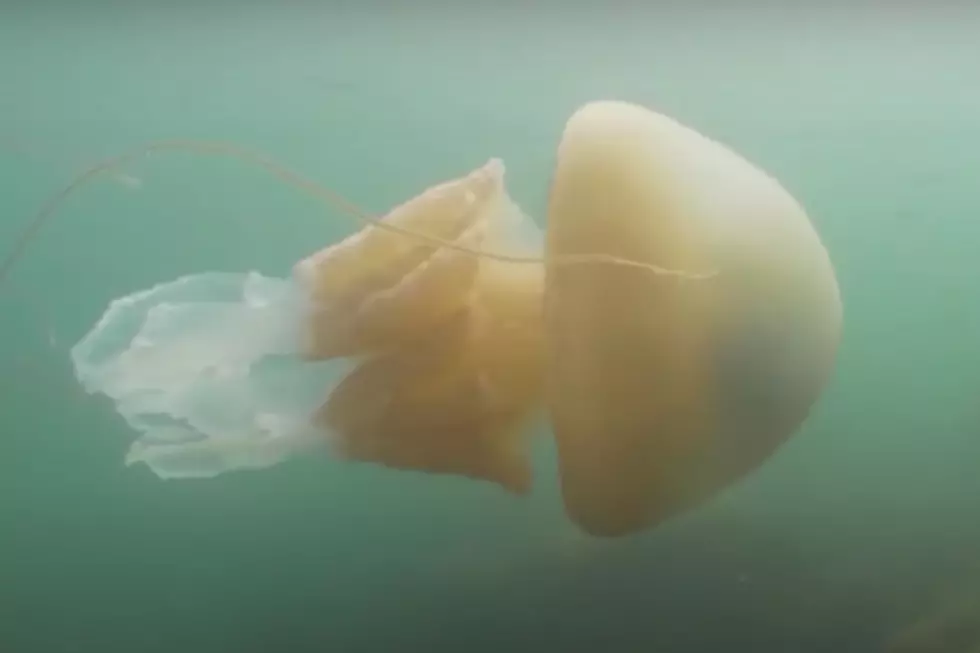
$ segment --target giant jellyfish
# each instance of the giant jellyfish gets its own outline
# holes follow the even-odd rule
[[[91,331],[70,351],[78,378],[87,391],[105,395],[138,436],[127,456],[165,478],[208,477],[235,470],[266,467],[323,446],[344,459],[436,474],[453,474],[492,482],[518,496],[530,491],[533,476],[527,439],[541,415],[555,440],[562,498],[568,518],[589,535],[613,537],[637,533],[698,505],[758,467],[801,426],[833,372],[843,311],[831,261],[803,208],[776,180],[728,148],[670,118],[635,104],[604,100],[584,105],[569,118],[557,149],[543,228],[528,217],[507,193],[504,163],[496,158],[458,178],[437,183],[377,218],[366,217],[360,232],[304,254],[287,276],[212,271],[188,275],[114,300]],[[258,163],[287,181],[322,196],[330,193],[265,160]],[[159,149],[197,149],[249,159],[232,148],[173,143]],[[0,269],[4,277],[22,247]]]

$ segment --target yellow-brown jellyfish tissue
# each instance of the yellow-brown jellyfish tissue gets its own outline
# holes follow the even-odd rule
[[[412,242],[402,235],[369,228],[298,263],[296,273],[312,302],[304,354],[313,359],[367,354],[367,358],[338,385],[318,412],[315,421],[334,435],[335,450],[348,458],[381,463],[391,467],[458,474],[491,480],[518,494],[529,490],[532,475],[522,447],[525,424],[541,401],[543,376],[541,303],[544,268],[479,258],[455,250]],[[435,186],[389,213],[386,222],[462,245],[516,254],[541,252],[541,233],[509,198],[503,184],[503,164],[495,160],[464,178]]]
[[[705,500],[757,467],[801,425],[832,373],[843,313],[833,267],[804,210],[778,182],[733,152],[665,116],[621,101],[586,104],[569,119],[557,150],[544,235],[506,193],[503,162],[494,159],[467,175],[430,187],[351,236],[298,262],[290,279],[216,272],[193,275],[114,301],[102,319],[71,351],[77,375],[88,391],[106,394],[140,435],[127,460],[146,463],[160,477],[212,476],[236,469],[269,467],[300,451],[327,443],[338,456],[395,468],[484,479],[520,495],[530,490],[532,475],[524,444],[532,415],[539,410],[550,421],[556,443],[562,498],[569,518],[588,534],[613,537],[642,531]],[[256,163],[308,191],[313,184],[258,158]],[[209,145],[206,149],[243,157],[228,147]]]
[[[557,445],[562,495],[568,515],[584,530],[595,535],[618,536],[642,530],[701,501],[756,467],[801,424],[832,372],[843,312],[832,264],[802,207],[773,179],[725,147],[668,118],[638,106],[617,102],[598,102],[584,106],[568,120],[558,151],[548,210],[544,304],[547,408]],[[563,257],[599,253],[676,269],[716,271],[712,278],[696,281],[645,273],[615,265],[563,265]]]
[[[160,477],[210,477],[230,470],[267,467],[317,443],[331,441],[333,450],[346,458],[435,473],[459,474],[489,480],[517,493],[527,492],[532,478],[523,447],[524,425],[541,401],[543,376],[541,303],[544,267],[506,263],[416,241],[371,225],[361,231],[298,262],[289,281],[249,274],[209,273],[189,276],[113,301],[101,321],[71,350],[77,376],[88,390],[108,395],[129,424],[142,433],[127,455],[128,462],[144,462]],[[541,232],[506,195],[503,162],[493,160],[464,177],[436,185],[392,210],[381,222],[460,246],[482,247],[517,255],[541,252]]]

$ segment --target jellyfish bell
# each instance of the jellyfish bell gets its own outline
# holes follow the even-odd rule
[[[561,491],[567,514],[584,530],[598,536],[620,536],[643,530],[699,503],[760,465],[802,423],[832,372],[841,327],[842,309],[835,275],[827,253],[803,209],[778,182],[732,151],[669,118],[626,102],[596,102],[584,106],[569,119],[559,146],[549,200],[545,250],[546,404],[557,446]],[[643,274],[623,266],[563,265],[562,259],[594,252],[679,269],[717,271],[712,278],[695,282],[671,276]]]

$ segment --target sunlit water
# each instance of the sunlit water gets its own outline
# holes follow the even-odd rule
[[[891,640],[921,638],[924,648],[893,649],[968,653],[980,645],[980,343],[980,38],[980,14],[946,9],[601,11],[472,9],[399,11],[277,8],[71,9],[0,10],[0,245],[5,252],[28,217],[82,165],[147,140],[185,138],[226,140],[259,149],[378,213],[433,183],[502,156],[513,196],[540,221],[555,146],[565,119],[584,100],[612,97],[649,104],[731,145],[781,179],[808,208],[834,259],[845,300],[845,335],[836,378],[803,430],[757,473],[703,508],[641,537],[612,545],[585,541],[564,522],[555,492],[554,460],[547,441],[538,443],[536,489],[530,500],[513,499],[490,485],[307,457],[269,470],[198,482],[165,482],[121,462],[131,435],[106,401],[84,395],[73,378],[67,350],[96,320],[110,299],[189,272],[255,269],[280,276],[297,259],[358,226],[241,163],[176,153],[157,155],[79,191],[36,241],[0,296],[0,650],[7,652],[223,653],[389,651],[879,651]]]

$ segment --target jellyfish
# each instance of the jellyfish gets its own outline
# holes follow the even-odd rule
[[[568,120],[557,148],[544,227],[539,227],[508,194],[503,161],[495,159],[455,179],[438,182],[375,219],[343,205],[366,224],[351,236],[307,253],[284,275],[215,271],[188,275],[112,301],[99,322],[70,350],[76,375],[88,392],[107,396],[139,436],[126,456],[165,478],[210,477],[236,470],[264,468],[323,446],[342,459],[416,472],[454,475],[490,482],[517,496],[531,491],[533,474],[527,443],[540,416],[554,439],[562,504],[570,521],[589,536],[619,537],[645,531],[706,501],[758,468],[801,426],[832,375],[842,322],[841,300],[831,259],[803,208],[780,183],[730,149],[663,114],[623,101],[593,101],[579,108]],[[340,205],[344,201],[276,165],[225,147],[223,153],[251,159],[282,179]],[[177,143],[162,149],[223,150]]]

